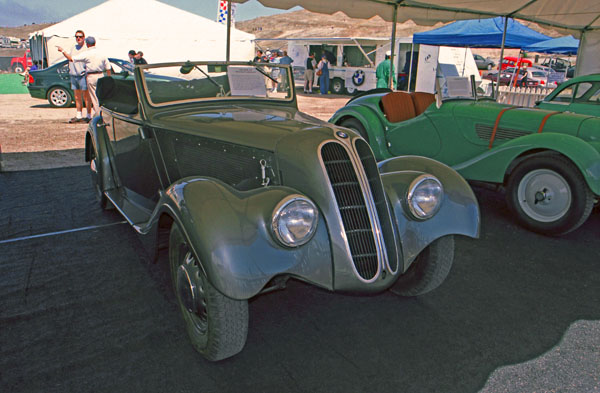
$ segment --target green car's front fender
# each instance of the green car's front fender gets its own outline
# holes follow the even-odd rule
[[[457,171],[467,179],[490,182],[503,183],[506,174],[513,161],[525,155],[542,151],[550,151],[562,154],[570,159],[580,170],[590,188],[596,195],[600,195],[600,153],[589,143],[571,135],[552,133],[540,133],[527,135],[507,142],[497,147],[491,149],[467,161],[454,166]]]
[[[385,126],[382,122],[380,116],[369,106],[349,105],[338,110],[329,121],[334,124],[339,125],[345,120],[352,118],[357,120],[361,123],[367,134],[369,139],[369,144],[374,154],[377,161],[391,157],[387,147],[387,141],[385,133]]]
[[[403,156],[386,160],[379,163],[379,168],[385,191],[394,213],[396,220],[404,254],[405,270],[418,254],[428,245],[435,240],[446,235],[463,235],[475,238],[479,236],[480,218],[477,199],[467,182],[456,171],[444,164],[428,158],[417,156]],[[409,187],[412,181],[422,174],[430,174],[439,179],[444,189],[444,196],[441,207],[435,216],[427,220],[418,220],[409,213],[406,202]]]
[[[295,248],[284,247],[276,241],[271,233],[272,214],[277,204],[285,197],[298,193],[290,188],[277,186],[242,192],[235,189],[218,180],[210,178],[185,178],[171,185],[162,195],[159,203],[162,211],[168,213],[181,228],[189,244],[199,259],[211,283],[226,296],[236,299],[247,299],[259,293],[272,278],[282,274],[291,275],[325,288],[332,289],[332,259],[326,223],[321,218],[313,238],[305,245]]]

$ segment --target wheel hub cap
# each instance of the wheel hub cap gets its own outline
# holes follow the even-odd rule
[[[200,268],[191,252],[188,252],[185,256],[184,260],[177,270],[176,284],[177,286],[177,294],[183,307],[185,308],[198,330],[203,331],[206,329],[207,312],[206,307],[206,301],[202,284]]]
[[[525,214],[537,221],[542,222],[553,222],[563,217],[570,209],[572,202],[571,190],[567,181],[558,173],[548,169],[538,169],[532,171],[525,175],[519,184],[517,192],[519,200],[519,204]]]

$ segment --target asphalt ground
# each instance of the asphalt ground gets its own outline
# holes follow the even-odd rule
[[[171,290],[165,265],[151,263],[135,233],[115,211],[102,212],[95,201],[87,168],[81,167],[0,173],[0,392],[417,392],[469,393],[474,392],[600,392],[600,213],[597,209],[579,230],[560,238],[545,237],[523,230],[512,222],[501,194],[476,188],[482,215],[481,239],[457,238],[455,264],[446,282],[434,292],[418,298],[401,298],[389,292],[371,296],[355,296],[335,294],[292,280],[287,289],[257,297],[250,302],[250,324],[247,344],[240,354],[219,363],[207,362],[191,348]]]

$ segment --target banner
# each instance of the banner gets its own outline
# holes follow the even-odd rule
[[[227,22],[227,16],[228,8],[227,10],[228,1],[226,0],[219,0],[219,7],[217,20],[219,23],[223,23],[226,24]],[[235,19],[235,12],[236,4],[232,2],[231,7],[232,12],[231,16],[231,20],[233,26]]]

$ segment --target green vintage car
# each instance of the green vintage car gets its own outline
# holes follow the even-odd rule
[[[591,74],[577,77],[562,83],[546,97],[536,105],[537,108],[563,112],[570,112],[600,117],[600,74]]]
[[[402,295],[412,296],[426,293],[441,284],[451,268],[454,251],[453,235],[479,236],[479,212],[476,198],[463,178],[447,166],[423,157],[401,157],[377,164],[367,143],[354,132],[331,125],[298,111],[291,68],[285,65],[254,63],[218,63],[182,62],[136,67],[133,79],[101,78],[97,90],[102,109],[101,115],[90,122],[86,137],[85,157],[90,163],[92,181],[102,208],[115,207],[141,236],[151,255],[168,255],[174,289],[192,343],[207,359],[218,360],[234,355],[245,345],[248,322],[248,299],[283,286],[288,279],[297,279],[331,291],[369,293],[391,289]]]
[[[398,156],[420,155],[435,159],[452,167],[468,180],[488,183],[505,188],[508,205],[520,224],[533,231],[549,235],[560,235],[574,230],[586,220],[600,194],[600,118],[593,116],[503,105],[488,99],[458,98],[437,102],[433,94],[383,91],[364,95],[350,101],[333,115],[329,122],[355,130],[368,140],[378,161]]]

